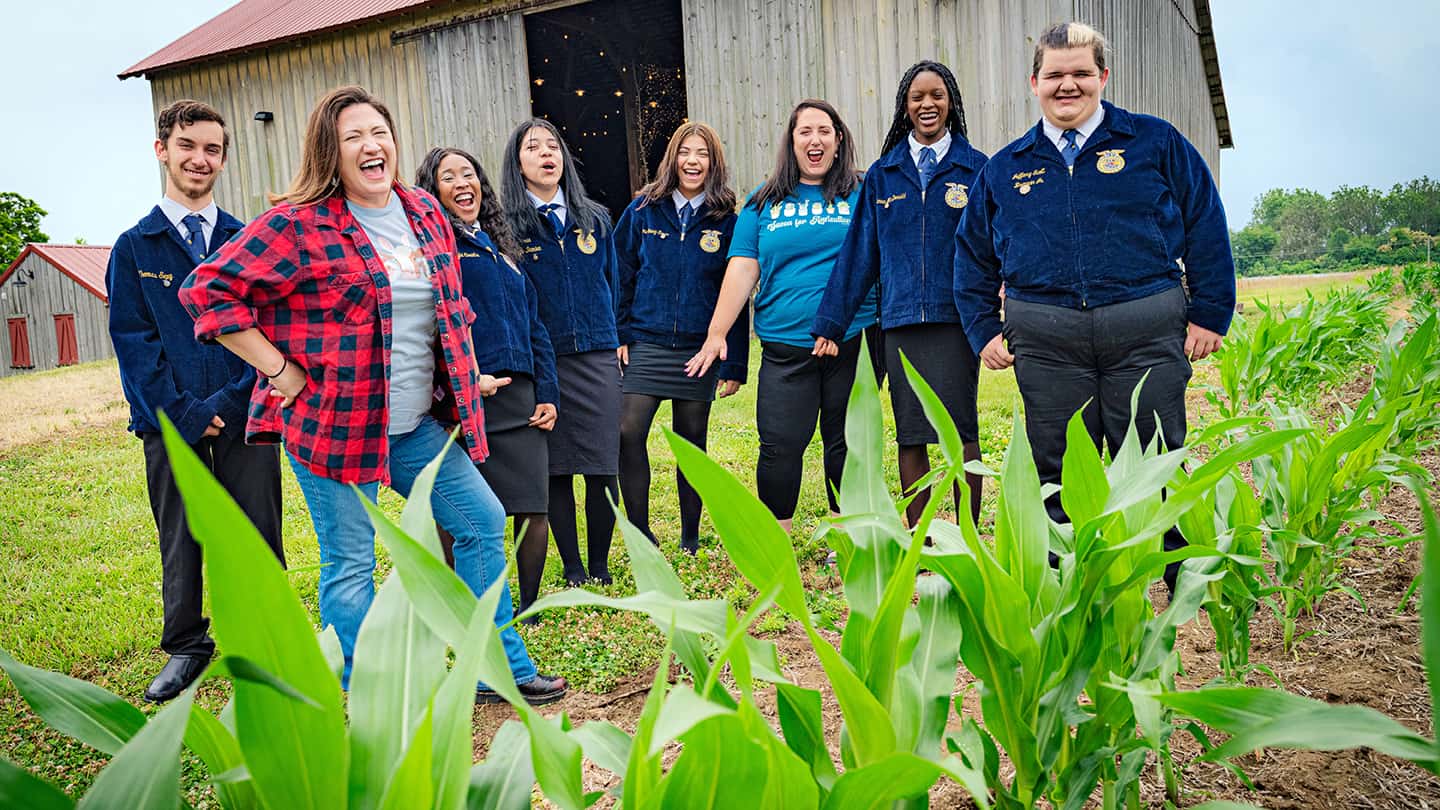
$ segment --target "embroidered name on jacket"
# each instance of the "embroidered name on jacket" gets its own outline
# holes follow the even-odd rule
[[[900,193],[891,195],[885,198],[877,198],[875,201],[876,204],[888,210],[891,203],[905,199],[907,195],[906,193]]]
[[[169,273],[158,273],[136,269],[138,276],[142,278],[151,278],[161,281],[162,285],[168,287],[172,284],[174,276]]]
[[[642,228],[642,234],[647,235],[657,236],[663,239],[667,238],[669,234],[667,232],[651,228]]]
[[[1033,186],[1045,183],[1043,175],[1047,172],[1044,167],[1023,172],[1018,172],[1012,175],[1013,187],[1022,195],[1029,194]]]

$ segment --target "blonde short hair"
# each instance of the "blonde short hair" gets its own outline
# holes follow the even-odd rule
[[[1092,50],[1097,68],[1102,72],[1106,69],[1105,51],[1107,43],[1103,35],[1089,25],[1079,22],[1068,22],[1053,25],[1045,30],[1038,39],[1035,47],[1032,66],[1032,77],[1037,76],[1041,67],[1045,51],[1088,47]]]

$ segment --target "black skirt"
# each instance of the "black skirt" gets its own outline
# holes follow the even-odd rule
[[[710,402],[714,400],[719,363],[714,363],[705,375],[698,377],[686,377],[685,366],[698,349],[673,349],[651,343],[635,342],[630,345],[628,365],[624,368],[622,384],[624,394],[642,394],[664,399]]]
[[[512,382],[484,400],[485,427],[490,456],[477,467],[503,506],[507,515],[545,513],[548,508],[548,432],[529,426],[528,422],[536,407],[534,382],[528,375],[499,373],[495,376],[512,376]]]
[[[620,414],[622,397],[618,361],[614,348],[557,356],[557,374],[560,393],[556,426],[549,436],[549,475],[617,475],[618,469]]]
[[[900,357],[900,350],[935,392],[955,423],[963,442],[978,442],[978,422],[977,403],[979,360],[972,350],[960,324],[939,323],[905,326],[884,330],[884,351],[896,428],[897,444],[903,446],[937,443],[937,436],[908,381]]]

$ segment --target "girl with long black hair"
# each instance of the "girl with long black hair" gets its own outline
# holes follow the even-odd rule
[[[514,523],[520,613],[537,599],[548,547],[548,466],[547,435],[557,419],[558,388],[554,354],[547,331],[539,319],[536,291],[518,267],[520,253],[496,194],[478,160],[461,149],[436,147],[427,154],[416,173],[416,185],[435,196],[446,210],[455,233],[463,293],[477,316],[470,331],[479,373],[495,378],[496,390],[484,400],[489,457],[478,468]],[[451,558],[450,537],[442,534],[448,562]]]
[[[818,416],[823,445],[826,487],[831,513],[838,513],[836,496],[847,450],[844,433],[845,412],[860,350],[860,332],[876,321],[873,291],[843,328],[837,354],[824,357],[813,351],[810,329],[856,206],[861,202],[851,134],[832,104],[808,98],[794,108],[778,145],[775,168],[769,180],[750,195],[736,222],[725,279],[704,345],[686,366],[691,376],[704,376],[716,360],[728,360],[727,336],[758,282],[754,321],[762,346],[756,406],[760,448],[757,470],[758,495],[788,532],[791,526],[801,483],[804,451],[813,436]]]
[[[904,73],[897,90],[894,117],[879,158],[866,174],[861,193],[862,204],[848,232],[811,328],[816,355],[835,356],[846,328],[877,280],[884,291],[880,312],[885,358],[895,419],[900,482],[906,494],[929,470],[928,446],[938,439],[905,375],[899,356],[902,351],[938,395],[960,431],[966,459],[980,459],[977,410],[978,360],[964,336],[953,294],[954,233],[968,201],[968,190],[987,157],[969,144],[962,99],[952,72],[939,62],[921,61]],[[978,520],[982,478],[967,472],[971,514]],[[907,518],[913,526],[929,498],[928,490],[920,492],[907,506]],[[958,485],[954,493],[957,510],[960,505]]]
[[[549,518],[568,584],[579,585],[588,579],[610,584],[608,559],[615,518],[609,502],[620,500],[617,486],[621,398],[615,314],[617,263],[608,211],[587,196],[573,156],[553,123],[533,118],[518,125],[508,138],[502,165],[502,205],[522,255],[520,266],[537,291],[539,317],[549,334],[556,358],[559,395],[558,416],[549,437]],[[573,475],[584,476],[588,559],[580,560]]]

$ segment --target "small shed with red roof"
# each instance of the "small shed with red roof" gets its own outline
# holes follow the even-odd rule
[[[104,246],[29,243],[0,276],[0,308],[6,324],[4,339],[0,341],[0,377],[25,371],[51,369],[115,356],[108,332],[108,297],[105,279],[111,248]]]

